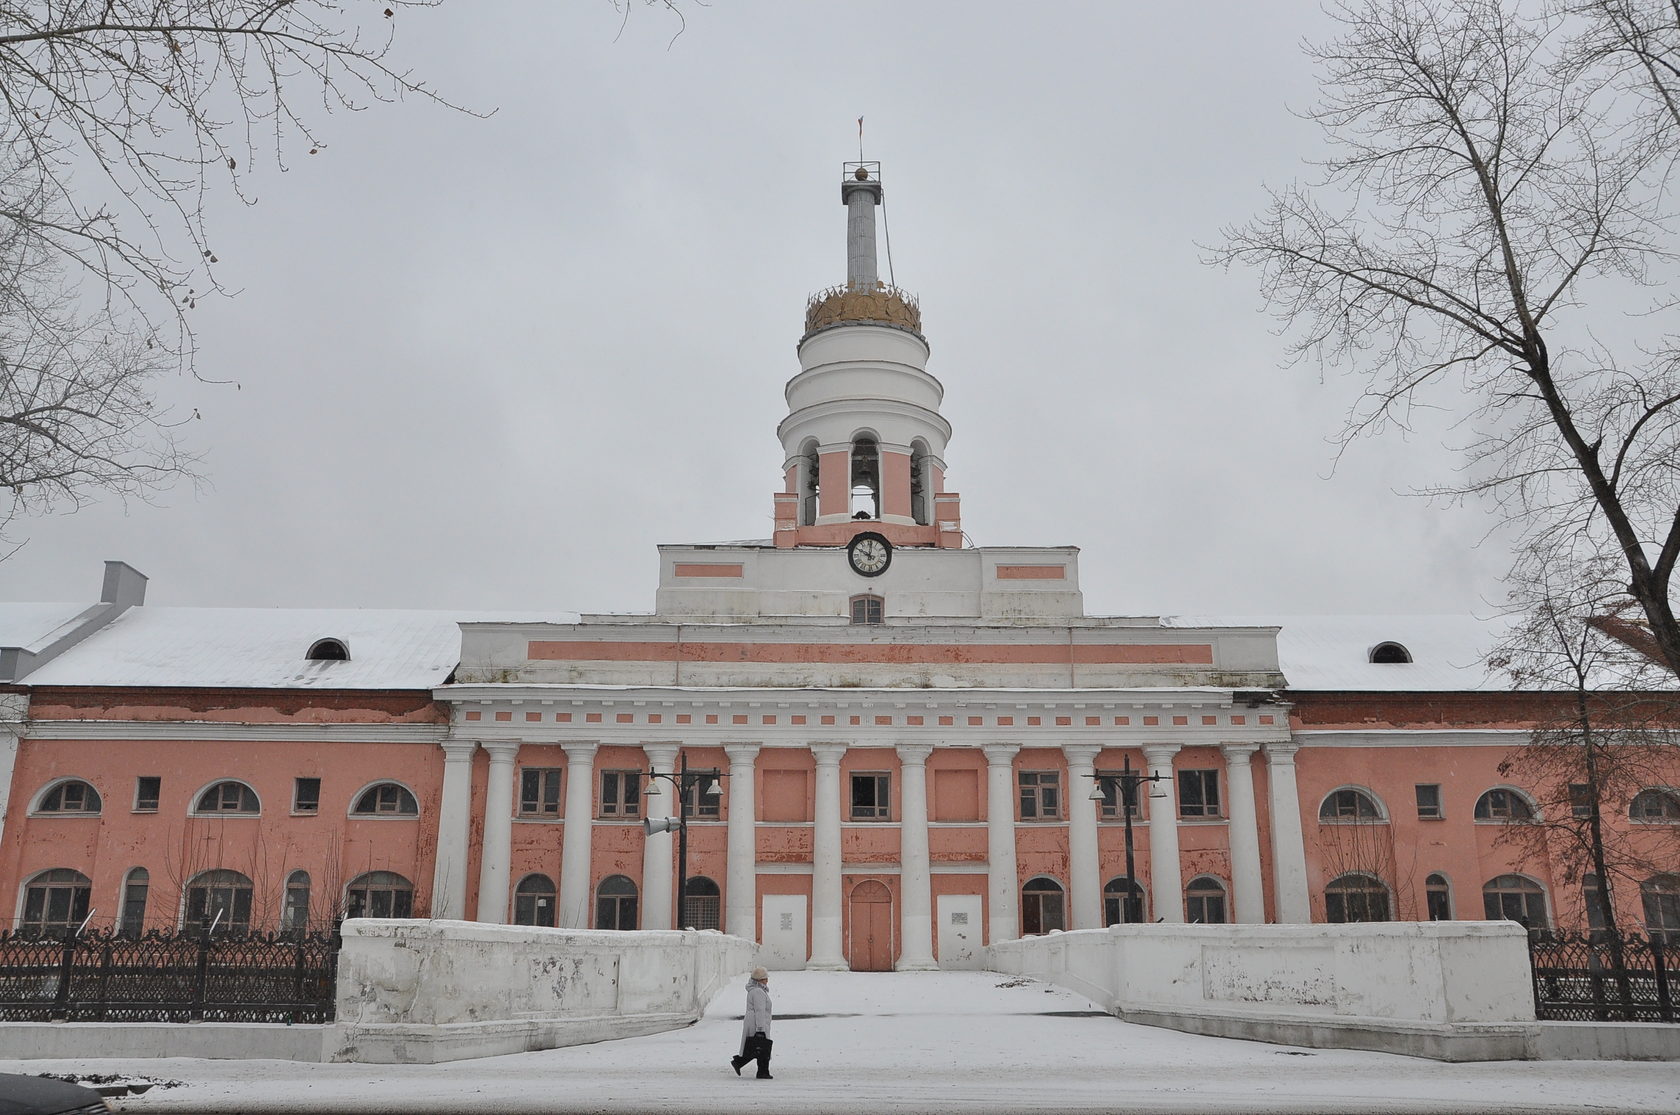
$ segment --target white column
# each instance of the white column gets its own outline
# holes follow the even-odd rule
[[[469,841],[470,837],[472,760],[479,743],[474,740],[448,739],[440,743],[445,754],[432,894],[432,916],[442,919],[466,919],[466,889],[470,854]]]
[[[1184,898],[1177,824],[1176,782],[1172,764],[1174,756],[1181,747],[1177,744],[1153,744],[1142,748],[1149,774],[1161,776],[1160,781],[1149,783],[1150,871],[1151,911],[1157,920],[1172,923],[1184,922]]]
[[[1223,744],[1222,749],[1226,762],[1229,821],[1228,830],[1232,868],[1233,920],[1240,923],[1264,923],[1264,902],[1259,843],[1251,759],[1259,745],[1250,743]]]
[[[1294,757],[1299,745],[1291,741],[1266,743],[1265,750],[1268,762],[1269,801],[1273,852],[1275,916],[1279,923],[1308,923],[1311,919],[1304,846]]]
[[[1097,839],[1097,802],[1090,799],[1091,788],[1096,784],[1094,777],[1094,761],[1101,748],[1095,745],[1064,745],[1062,749],[1068,765],[1068,784],[1065,797],[1069,810],[1069,881],[1072,928],[1076,930],[1102,928],[1102,886]]]
[[[806,967],[810,970],[847,970],[849,966],[842,951],[842,859],[839,764],[846,750],[846,744],[820,743],[810,745],[816,763],[812,898],[811,955]]]
[[[987,812],[988,832],[988,944],[1019,938],[1019,887],[1015,831],[1015,810],[1016,786],[1012,761],[1019,748],[1019,744],[992,744],[983,747],[988,766]]]
[[[929,744],[901,744],[896,749],[900,762],[901,790],[900,838],[901,842],[901,955],[895,966],[900,971],[938,970],[938,965],[933,956],[932,937],[933,914],[931,890],[931,863],[928,832],[928,804],[926,762],[933,749]]]
[[[674,879],[674,845],[679,835],[674,831],[667,833],[650,835],[645,838],[643,851],[641,928],[652,930],[672,929],[676,924],[673,909]],[[674,779],[658,778],[644,782],[642,802],[645,816],[657,820],[679,815],[678,789]],[[673,772],[679,748],[678,744],[644,744],[643,749],[651,771],[666,773]],[[656,785],[660,793],[649,796],[645,790]]]
[[[0,839],[4,834],[4,828],[17,758],[21,747],[21,739],[28,716],[29,697],[24,694],[0,694]]]
[[[755,743],[726,745],[724,749],[729,759],[725,930],[729,934],[751,940],[758,941],[757,922],[756,870],[755,761],[761,745]]]
[[[481,741],[489,756],[477,908],[477,921],[500,924],[509,921],[509,895],[511,860],[511,839],[514,786],[514,763],[519,747],[518,741]]]
[[[588,928],[591,920],[592,860],[591,856],[595,795],[594,759],[598,746],[595,741],[583,742],[565,742],[561,745],[567,756],[565,808],[559,898],[558,925],[563,928]]]

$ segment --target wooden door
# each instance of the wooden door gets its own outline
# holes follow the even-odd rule
[[[880,881],[868,880],[861,883],[852,891],[850,914],[851,935],[848,962],[853,971],[891,971],[893,964],[893,922],[891,893]]]

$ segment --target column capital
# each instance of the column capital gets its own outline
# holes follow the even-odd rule
[[[477,742],[489,753],[491,763],[510,763],[514,760],[521,745],[519,740],[482,740]]]
[[[983,745],[982,749],[986,757],[988,765],[994,767],[1011,766],[1016,755],[1021,748],[1021,744],[1009,743],[996,743]]]
[[[446,739],[440,742],[440,746],[445,754],[445,763],[451,763],[465,762],[471,760],[479,745],[479,741],[468,739]]]
[[[1293,764],[1295,755],[1301,746],[1297,741],[1269,741],[1263,747],[1269,763],[1278,765]]]
[[[1258,743],[1247,742],[1243,743],[1223,743],[1219,746],[1225,758],[1229,764],[1248,764],[1260,745]]]
[[[750,765],[754,763],[762,747],[760,743],[733,743],[725,744],[723,748],[732,765]]]
[[[569,763],[587,763],[592,761],[599,748],[599,741],[562,741],[560,745],[566,754]]]
[[[668,771],[674,767],[681,745],[677,743],[648,743],[644,742],[641,746],[652,769],[658,771]]]
[[[923,765],[935,749],[932,744],[914,743],[916,744],[899,744],[894,748],[902,764],[909,765]]]
[[[1141,749],[1147,762],[1152,766],[1161,765],[1170,765],[1173,758],[1182,749],[1182,745],[1178,743],[1149,743],[1142,745]]]
[[[1076,743],[1062,744],[1061,749],[1070,767],[1074,766],[1087,767],[1093,766],[1097,756],[1104,748],[1099,744]]]
[[[848,749],[848,745],[844,743],[825,742],[827,743],[814,743],[810,745],[810,750],[818,766],[837,766]]]

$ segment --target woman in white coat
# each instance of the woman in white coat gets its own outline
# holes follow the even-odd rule
[[[772,1079],[769,1069],[772,1046],[770,1031],[772,1019],[771,1001],[768,991],[768,973],[763,967],[754,968],[746,987],[746,1006],[744,1011],[742,1041],[739,1053],[731,1059],[731,1065],[738,1076],[747,1063],[756,1059],[757,1063],[756,1079]]]

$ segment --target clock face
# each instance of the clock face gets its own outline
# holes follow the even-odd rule
[[[891,562],[891,546],[886,539],[877,534],[865,533],[855,537],[848,547],[848,557],[852,568],[860,575],[873,577],[885,572]]]

